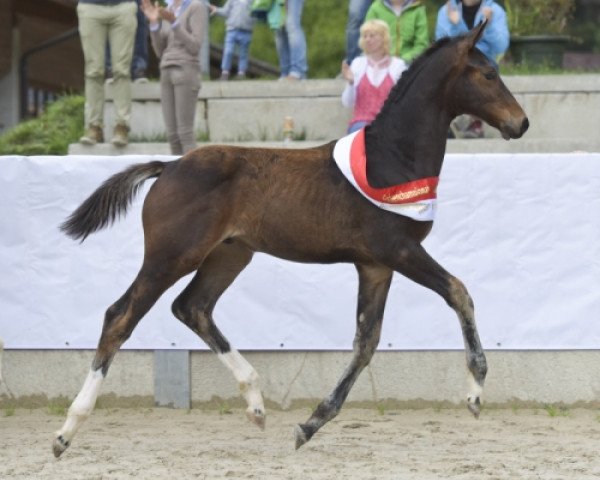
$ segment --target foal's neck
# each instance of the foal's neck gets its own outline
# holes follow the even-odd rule
[[[433,101],[423,101],[422,96],[418,100],[404,97],[381,113],[366,131],[367,177],[370,185],[376,188],[381,188],[427,177],[439,176],[445,152],[447,134],[451,119],[448,113],[440,109],[440,105]]]

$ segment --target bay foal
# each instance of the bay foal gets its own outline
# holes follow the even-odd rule
[[[471,386],[467,396],[467,407],[477,417],[487,368],[475,323],[473,303],[464,285],[432,259],[420,244],[432,229],[432,221],[397,214],[374,205],[347,180],[333,158],[335,141],[317,148],[301,150],[207,146],[171,162],[156,161],[132,166],[108,179],[61,226],[68,235],[82,240],[123,213],[143,181],[157,177],[145,200],[142,214],[146,250],[140,271],[128,290],[106,312],[101,337],[86,381],[70,408],[66,421],[54,439],[53,450],[58,458],[70,444],[81,423],[90,415],[114,355],[162,293],[187,273],[196,272],[191,282],[173,303],[173,314],[198,335],[233,373],[247,402],[247,417],[264,428],[265,409],[255,369],[232,347],[214,323],[212,313],[218,299],[251,260],[254,252],[264,252],[291,261],[320,263],[347,262],[355,264],[359,280],[356,326],[352,360],[331,393],[318,405],[308,420],[294,430],[297,449],[338,413],[359,374],[371,360],[379,340],[386,299],[394,271],[438,293],[457,314],[463,334]],[[461,113],[476,115],[500,131],[505,139],[520,137],[528,127],[527,117],[485,56],[474,47],[486,24],[482,24],[463,37],[438,41],[404,73],[372,125],[362,133],[367,161],[365,176],[369,189],[378,192],[427,180],[428,201],[435,200],[435,189],[444,159],[446,136],[451,120]],[[418,196],[425,191],[421,187],[398,195]]]

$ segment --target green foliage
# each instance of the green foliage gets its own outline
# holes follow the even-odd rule
[[[40,117],[20,123],[0,137],[0,155],[63,155],[67,153],[69,144],[77,141],[83,132],[84,118],[84,100],[82,96],[65,96],[52,103]]]
[[[575,0],[504,0],[508,24],[511,35],[519,36],[532,35],[563,34],[569,22],[572,18],[575,7]]]
[[[600,53],[600,30],[597,25],[600,25],[600,3],[581,0],[577,0],[573,21],[570,26],[569,33],[574,40],[569,47],[569,50],[588,52]]]
[[[573,40],[569,47],[569,50],[587,52],[600,53],[600,30],[597,25],[600,20],[583,20],[573,25],[569,28],[569,32]]]
[[[573,70],[566,70],[561,67],[555,67],[551,66],[546,63],[536,64],[532,64],[525,62],[516,64],[511,62],[500,62],[500,73],[502,76],[509,75],[546,75],[569,74],[573,74]]]
[[[345,54],[345,28],[347,20],[347,10],[348,0],[306,0],[303,15],[303,26],[307,40],[307,52],[309,67],[309,74],[311,78],[333,78],[340,73],[342,59]]]

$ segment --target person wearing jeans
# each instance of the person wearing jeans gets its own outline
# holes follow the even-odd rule
[[[136,32],[132,62],[131,71],[132,80],[137,81],[147,81],[146,74],[148,66],[148,26],[146,18],[141,9],[141,0],[137,0],[138,6],[137,16],[138,26]]]
[[[252,37],[252,31],[237,29],[226,31],[223,57],[221,67],[222,70],[221,79],[226,81],[229,77],[229,73],[231,69],[235,47],[238,46],[238,64],[237,77],[241,79],[245,78],[248,66],[248,52]]]
[[[207,20],[207,6],[200,0],[170,0],[166,9],[148,0],[142,0],[142,8],[149,22],[152,46],[160,62],[161,101],[167,136],[172,154],[179,155],[186,153],[196,148],[194,122],[200,83],[200,72],[199,55]]]
[[[228,0],[221,8],[209,4],[211,15],[215,14],[226,18],[226,30],[223,54],[221,65],[221,80],[229,80],[233,57],[236,47],[238,48],[238,63],[237,78],[245,78],[248,65],[248,52],[252,37],[252,32],[255,20],[251,15],[251,0]]]
[[[281,78],[291,80],[306,79],[308,70],[306,41],[301,22],[302,12],[304,4],[304,0],[286,0],[286,17],[285,24],[275,32],[275,42],[280,64]]]
[[[349,0],[348,15],[348,19],[346,29],[346,62],[349,66],[354,59],[361,54],[361,50],[358,45],[360,37],[360,28],[365,18],[367,12],[373,0]]]
[[[131,110],[131,84],[130,71],[137,21],[136,17],[137,5],[135,0],[79,0],[77,10],[80,37],[85,63],[85,123],[87,130],[80,142],[87,145],[92,145],[104,141],[103,134],[105,59],[105,51],[106,41],[110,43],[113,60],[113,82],[112,87],[116,117],[113,137],[111,141],[115,146],[120,147],[127,145]]]

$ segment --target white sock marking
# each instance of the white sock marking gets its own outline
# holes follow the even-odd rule
[[[57,436],[62,436],[66,442],[70,442],[81,425],[89,416],[93,410],[103,382],[104,378],[100,370],[90,370],[82,388],[71,405],[68,412],[67,418],[62,428],[57,432]]]
[[[250,363],[236,350],[232,350],[227,353],[217,354],[220,361],[231,371],[238,382],[240,388],[248,404],[247,412],[253,412],[258,410],[264,414],[264,405],[262,395],[258,383],[259,378],[257,373]]]
[[[468,396],[467,398],[470,400],[472,399],[474,401],[476,397],[477,398],[481,397],[483,390],[483,388],[478,384],[473,375],[472,375],[470,371],[468,374],[470,386]]]

